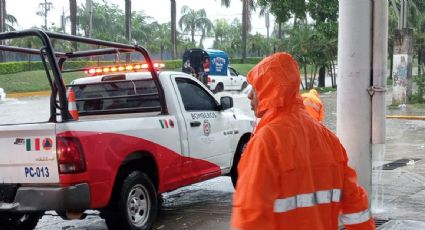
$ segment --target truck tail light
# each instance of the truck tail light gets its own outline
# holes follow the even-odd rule
[[[59,168],[59,173],[63,174],[80,173],[85,171],[86,167],[84,155],[80,141],[74,137],[57,137],[57,153]]]

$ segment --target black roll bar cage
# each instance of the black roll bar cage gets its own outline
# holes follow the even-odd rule
[[[42,43],[42,48],[38,49],[27,48],[12,46],[0,45],[0,50],[14,52],[36,55],[40,55],[43,61],[46,56],[50,65],[54,81],[51,78],[45,62],[44,63],[49,82],[51,86],[52,93],[51,100],[51,114],[50,121],[56,121],[56,109],[59,109],[63,121],[68,121],[73,119],[68,110],[68,102],[66,94],[66,87],[62,79],[62,75],[63,69],[63,65],[68,59],[111,54],[117,54],[134,52],[138,52],[142,54],[148,66],[148,70],[151,74],[158,91],[161,108],[161,114],[168,114],[168,112],[165,101],[165,96],[164,91],[158,77],[158,74],[154,67],[148,51],[144,47],[137,45],[131,45],[97,39],[83,37],[40,30],[41,29],[28,29],[26,30],[16,31],[0,33],[0,41],[8,39],[12,39],[28,37],[38,37]],[[55,52],[50,39],[56,39],[60,40],[107,47],[81,51],[67,52]],[[56,93],[59,97],[59,106],[56,101]]]

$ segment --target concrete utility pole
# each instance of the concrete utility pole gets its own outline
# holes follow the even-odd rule
[[[47,0],[44,0],[44,3],[40,3],[39,6],[40,6],[40,10],[36,13],[39,17],[40,16],[44,17],[44,29],[47,30],[47,16],[49,11],[51,10],[52,2],[47,2]]]
[[[399,20],[398,21],[398,30],[396,30],[394,39],[393,56],[393,67],[392,71],[393,75],[393,83],[392,104],[395,105],[404,104],[409,102],[409,99],[412,95],[412,73],[413,51],[413,30],[410,28],[408,28],[407,15],[408,17],[408,10],[409,0],[400,0],[400,9],[397,9],[396,5],[393,5]],[[394,1],[391,3],[395,4]]]
[[[359,182],[371,195],[372,149],[372,144],[385,143],[385,106],[384,95],[385,89],[386,49],[387,33],[387,15],[388,9],[387,0],[339,0],[339,7],[338,70],[337,113],[337,134],[345,147],[350,159],[350,165],[355,168],[358,174]]]

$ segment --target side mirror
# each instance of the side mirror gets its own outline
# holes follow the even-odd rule
[[[222,110],[226,110],[233,107],[233,98],[229,96],[224,96],[220,98],[220,109]]]

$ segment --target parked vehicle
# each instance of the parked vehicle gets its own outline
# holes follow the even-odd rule
[[[0,125],[0,226],[13,229],[33,229],[45,210],[54,210],[65,219],[84,218],[84,211],[88,209],[99,210],[109,229],[151,229],[160,205],[158,199],[160,194],[188,185],[222,175],[230,175],[235,184],[237,179],[237,166],[242,152],[250,137],[253,123],[252,119],[232,108],[233,102],[232,97],[222,97],[218,100],[201,82],[182,72],[159,71],[160,64],[152,62],[146,50],[142,47],[31,29],[22,31],[1,33],[0,40],[16,38],[35,37],[41,40],[43,48],[35,49],[0,46],[0,50],[12,51],[27,54],[37,54],[43,57],[47,76],[51,86],[50,118],[48,122],[11,125]],[[131,64],[120,63],[81,69],[65,69],[68,59],[88,57],[96,55],[137,52],[145,61]],[[65,41],[96,45],[86,47],[102,47],[93,50],[56,52],[51,45],[50,39],[55,39],[56,43]],[[84,71],[91,76],[76,79],[66,86],[61,73]]]
[[[221,92],[225,90],[243,90],[248,85],[245,76],[241,75],[233,68],[229,66],[229,61],[227,53],[221,50],[207,49],[197,49],[190,49],[185,52],[183,56],[183,62],[182,71],[192,75],[200,80],[210,88],[214,93]]]

